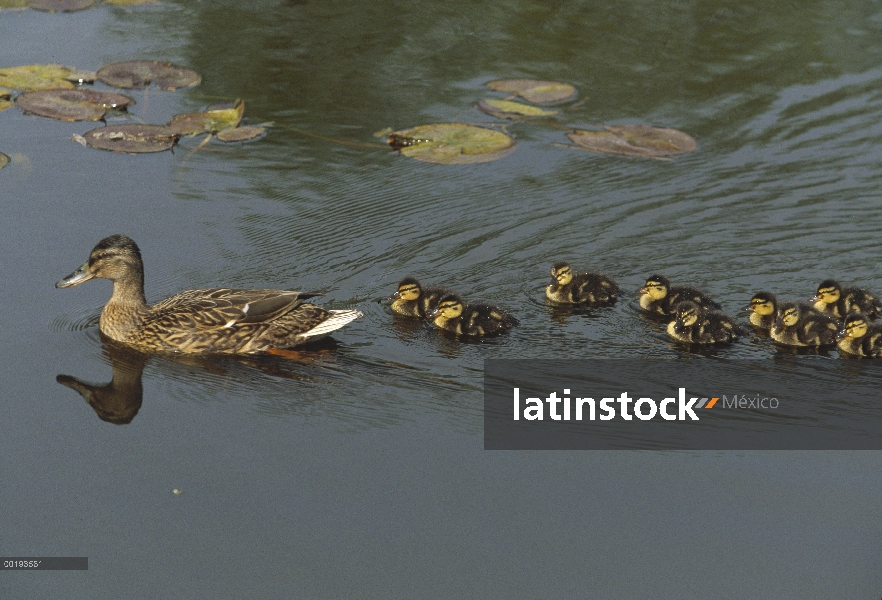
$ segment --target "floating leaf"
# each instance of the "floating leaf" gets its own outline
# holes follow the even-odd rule
[[[129,5],[152,4],[160,4],[159,0],[103,0],[105,4],[129,6]]]
[[[4,88],[0,88],[0,111],[10,107],[13,103],[10,101],[11,95],[11,91]]]
[[[97,73],[95,71],[81,70],[75,68],[65,67],[69,71],[64,78],[65,79],[76,84],[89,83],[94,83],[97,77]]]
[[[44,11],[61,12],[72,12],[89,8],[95,4],[96,0],[31,0],[28,4],[31,8]]]
[[[134,124],[100,127],[92,130],[83,135],[90,147],[118,152],[131,153],[144,153],[164,151],[172,148],[179,138],[179,134],[166,126]]]
[[[92,121],[101,119],[108,108],[124,109],[133,100],[120,94],[105,92],[98,92],[90,90],[42,90],[22,94],[16,98],[16,104],[25,111],[46,117],[66,121]]]
[[[245,126],[225,129],[218,132],[216,136],[218,139],[224,142],[239,142],[251,140],[261,136],[266,132],[265,128],[261,127]]]
[[[576,91],[572,85],[557,82],[525,79],[494,80],[485,85],[496,91],[512,93],[523,98],[529,102],[538,103],[549,103],[568,99],[575,95]]]
[[[2,111],[12,106],[13,102],[12,101],[0,99],[0,111]]]
[[[662,128],[645,125],[623,125],[619,126],[605,126],[606,132],[577,130],[567,134],[570,139],[580,147],[595,152],[631,156],[654,157],[662,157],[695,151],[697,144],[695,139],[683,132],[669,128]]]
[[[201,81],[201,76],[192,70],[176,66],[168,62],[148,61],[130,61],[128,62],[114,63],[101,68],[97,74],[98,78],[106,84],[116,87],[129,89],[146,87],[152,83],[161,89],[170,90],[198,85]]]
[[[167,126],[182,135],[196,135],[202,133],[214,133],[224,129],[236,127],[240,121],[244,112],[244,102],[239,99],[234,102],[222,105],[223,107],[198,113],[193,113],[177,116]]]
[[[44,89],[72,89],[75,85],[66,79],[70,73],[76,70],[62,65],[51,64],[49,65],[31,65],[11,67],[0,69],[0,85],[9,88],[28,91]]]
[[[546,110],[533,106],[514,101],[493,99],[485,99],[478,103],[478,108],[482,111],[498,118],[513,119],[520,119],[533,117],[550,116],[558,113],[558,111],[550,110]]]
[[[9,157],[1,152],[0,153],[0,170],[4,167],[9,163],[10,159]]]
[[[0,9],[22,8],[26,8],[28,4],[28,0],[0,0]]]
[[[395,149],[405,155],[418,160],[442,164],[463,164],[487,162],[502,158],[514,150],[517,141],[507,135],[496,130],[460,123],[448,123],[424,125],[388,134],[387,142]]]

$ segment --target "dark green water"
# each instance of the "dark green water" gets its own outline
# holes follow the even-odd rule
[[[882,110],[882,2],[666,2],[650,3],[173,2],[132,9],[101,7],[75,14],[0,11],[0,66],[57,61],[90,70],[121,59],[166,59],[203,73],[203,85],[176,93],[136,92],[133,113],[153,123],[227,99],[244,98],[250,123],[276,122],[265,139],[242,146],[186,142],[173,153],[133,157],[82,148],[68,138],[92,127],[23,115],[16,107],[0,112],[0,150],[14,158],[0,173],[1,320],[0,553],[9,556],[89,556],[89,572],[2,573],[2,598],[688,598],[861,599],[882,597],[881,456],[876,452],[485,452],[482,448],[482,367],[484,358],[675,357],[684,354],[625,301],[608,310],[561,316],[544,305],[541,289],[554,259],[608,271],[629,291],[655,272],[706,289],[732,314],[759,288],[806,299],[827,276],[882,291],[879,262]],[[111,288],[106,281],[59,291],[52,284],[81,264],[96,241],[118,231],[136,239],[146,260],[148,300],[213,285],[331,290],[322,303],[366,313],[302,363],[276,360],[131,361],[100,342],[95,322]],[[415,162],[383,148],[340,144],[302,133],[361,144],[379,144],[375,131],[441,121],[492,122],[474,108],[489,80],[509,77],[547,78],[575,84],[581,102],[558,119],[567,127],[642,122],[679,128],[697,137],[698,151],[667,162],[608,157],[562,148],[563,131],[532,123],[510,125],[520,147],[495,164],[447,167]],[[511,335],[481,344],[459,344],[421,326],[395,320],[379,300],[406,274],[506,305],[523,323]],[[143,371],[141,405],[112,406],[131,423],[107,424],[75,392],[56,383],[59,373],[94,382],[110,382],[114,366]],[[777,354],[766,342],[753,338],[710,354],[757,360]],[[839,361],[835,351],[805,361]]]

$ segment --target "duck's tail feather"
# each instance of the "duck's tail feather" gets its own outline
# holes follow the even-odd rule
[[[340,328],[363,315],[363,313],[357,310],[352,309],[348,310],[329,310],[330,317],[315,327],[301,334],[302,337],[307,338],[326,335]]]

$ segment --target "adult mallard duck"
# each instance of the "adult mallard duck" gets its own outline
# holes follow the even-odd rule
[[[856,312],[866,315],[871,319],[877,318],[882,310],[882,305],[876,295],[865,289],[854,287],[843,288],[836,280],[830,279],[823,281],[818,287],[816,295],[810,301],[814,303],[814,308],[838,319],[843,319],[852,312]]]
[[[640,295],[639,302],[640,306],[644,311],[665,316],[674,316],[676,306],[683,301],[691,301],[703,308],[715,310],[721,310],[721,306],[702,292],[692,287],[676,286],[671,286],[670,282],[666,277],[659,275],[652,275],[646,281],[645,286],[637,291]]]
[[[425,319],[429,313],[435,310],[441,297],[450,293],[447,289],[440,287],[422,287],[418,280],[412,277],[406,277],[398,283],[396,292],[387,299],[392,301],[390,308],[396,313],[407,316]]]
[[[729,316],[717,311],[704,309],[692,301],[682,301],[676,307],[676,319],[670,322],[667,327],[667,332],[670,337],[677,341],[696,344],[707,344],[726,343],[735,341],[743,332]]]
[[[620,289],[616,282],[607,276],[596,272],[574,272],[568,263],[561,261],[554,263],[551,268],[551,282],[546,288],[546,296],[553,304],[599,306],[609,306],[616,302]]]
[[[56,284],[57,289],[71,287],[94,278],[105,278],[113,281],[113,293],[100,316],[100,331],[111,339],[150,351],[168,351],[190,353],[246,354],[287,349],[320,339],[362,315],[358,310],[326,310],[303,300],[322,294],[280,290],[260,289],[253,290],[224,288],[192,290],[170,297],[152,306],[147,304],[144,293],[144,271],[140,250],[133,240],[123,235],[112,235],[100,241],[80,268]]]
[[[461,336],[476,337],[485,337],[504,333],[519,323],[517,319],[501,308],[482,302],[466,304],[458,295],[450,293],[441,298],[436,309],[428,315],[437,327]]]

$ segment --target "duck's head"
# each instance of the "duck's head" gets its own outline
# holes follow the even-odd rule
[[[702,310],[698,305],[691,301],[684,301],[677,304],[676,311],[676,319],[678,327],[690,327],[695,324],[702,314]]]
[[[554,263],[551,268],[551,278],[550,285],[556,285],[563,286],[569,284],[573,277],[572,270],[569,264],[563,261],[559,261]]]
[[[776,320],[775,327],[779,329],[782,327],[790,327],[797,324],[801,315],[801,308],[799,304],[795,302],[785,302],[780,307],[778,320]]]
[[[668,291],[670,287],[670,282],[666,277],[659,275],[651,275],[646,281],[645,286],[637,292],[641,294],[646,294],[656,301],[664,299],[668,295]]]
[[[438,307],[427,316],[431,319],[435,319],[438,317],[443,317],[446,319],[450,319],[458,317],[463,313],[463,301],[457,294],[446,294],[439,300]]]
[[[104,278],[115,281],[135,276],[140,277],[143,284],[143,264],[139,248],[132,239],[124,235],[116,234],[103,239],[94,247],[87,261],[79,268],[68,276],[56,283],[56,288],[65,288],[74,286],[94,278]]]
[[[838,332],[837,336],[839,339],[846,338],[860,338],[867,334],[868,324],[864,316],[858,313],[852,313],[845,319],[843,328]]]
[[[777,299],[774,294],[767,292],[759,292],[754,294],[750,302],[743,310],[750,311],[762,316],[766,316],[775,314],[777,307]]]
[[[406,277],[398,283],[397,291],[390,296],[387,300],[396,300],[400,299],[406,301],[413,301],[418,300],[422,292],[421,286],[417,279],[410,277]]]
[[[818,287],[816,296],[811,299],[812,302],[816,302],[820,301],[826,304],[834,304],[840,299],[841,293],[841,287],[838,282],[832,279],[828,279],[823,281]]]

